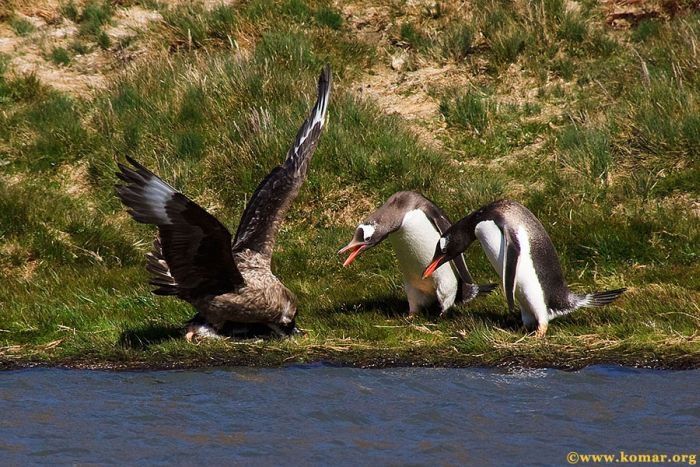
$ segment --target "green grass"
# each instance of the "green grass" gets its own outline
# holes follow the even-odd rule
[[[474,50],[475,32],[473,26],[467,23],[457,23],[444,33],[444,38],[442,48],[445,56],[454,58],[456,60],[463,60]]]
[[[603,131],[595,129],[588,130],[579,128],[574,125],[563,130],[559,137],[559,145],[562,151],[562,162],[586,177],[593,179],[604,179],[607,175],[612,162],[609,136]]]
[[[84,55],[89,53],[90,49],[88,45],[84,42],[79,39],[76,39],[70,43],[69,48],[71,51],[77,55]]]
[[[456,96],[453,102],[445,100],[441,103],[441,111],[449,124],[473,129],[478,133],[483,131],[487,126],[489,121],[487,107],[484,97],[474,92],[468,92],[464,94]]]
[[[36,30],[35,26],[27,20],[23,18],[14,16],[10,21],[10,25],[16,34],[20,36],[26,36],[30,34]]]
[[[423,32],[418,29],[414,24],[408,22],[401,25],[399,34],[401,39],[407,43],[413,48],[418,49],[425,47],[428,43],[428,39]]]
[[[96,39],[96,41],[99,47],[103,49],[108,49],[111,45],[111,40],[107,33],[103,31],[101,31],[97,34]]]
[[[697,14],[654,23],[654,31],[609,29],[597,4],[583,3],[579,12],[568,12],[558,0],[531,3],[476,1],[470,19],[448,8],[395,17],[389,35],[403,43],[365,44],[330,2],[255,0],[209,10],[198,4],[159,8],[165,22],[144,34],[151,47],[160,47],[111,78],[108,88],[85,98],[54,91],[35,76],[11,73],[8,57],[0,57],[0,200],[0,366],[36,363],[102,367],[193,366],[228,364],[274,365],[323,359],[355,365],[487,365],[516,364],[573,368],[597,362],[680,368],[700,366],[700,231],[697,208],[700,179],[700,82],[693,44],[700,41]],[[181,326],[194,312],[185,302],[150,295],[144,263],[154,230],[131,221],[113,193],[115,161],[131,154],[219,217],[232,230],[257,183],[282,159],[313,99],[318,72],[325,62],[333,64],[334,84],[328,127],[315,154],[307,180],[281,229],[272,269],[299,298],[299,324],[308,334],[290,341],[184,343]],[[424,313],[413,322],[405,321],[407,306],[395,258],[388,244],[369,251],[346,269],[335,252],[351,238],[355,224],[394,192],[408,189],[422,191],[455,219],[492,200],[508,196],[525,204],[541,219],[559,252],[570,285],[578,291],[628,287],[628,292],[611,307],[578,311],[552,322],[546,340],[527,338],[500,291],[457,308],[442,320]],[[364,73],[408,44],[417,64],[460,66],[458,78],[442,84],[437,78],[424,84],[447,124],[429,146],[412,131],[418,124],[390,114],[356,91]],[[93,3],[89,13],[68,2],[62,14],[104,28],[115,12],[105,3]],[[476,244],[466,254],[471,272],[482,283],[496,281],[496,275]],[[642,59],[650,72],[647,83],[641,74]]]
[[[236,18],[235,9],[230,6],[220,5],[209,12],[199,3],[166,10],[164,14],[164,19],[174,34],[176,43],[185,44],[189,47],[202,47],[208,40],[223,39],[233,36]]]
[[[60,14],[64,17],[78,24],[79,35],[84,39],[95,41],[101,48],[105,49],[110,46],[110,39],[104,31],[104,27],[110,24],[114,12],[114,8],[111,2],[107,0],[89,0],[82,5],[82,8],[72,0],[62,4],[60,10]]]
[[[103,32],[102,28],[109,23],[113,12],[110,2],[105,0],[101,1],[95,0],[90,0],[84,6],[78,20],[79,24],[79,30],[81,35],[91,37],[98,38]]]
[[[50,54],[50,59],[54,64],[59,65],[67,65],[71,62],[71,57],[69,51],[62,47],[54,47]]]
[[[329,7],[323,6],[317,10],[315,14],[316,20],[320,25],[333,29],[337,30],[341,29],[343,23],[343,19],[341,15],[335,10]]]
[[[69,0],[69,1],[62,4],[60,12],[66,18],[74,22],[78,22],[80,18],[80,11],[78,7],[73,0]]]

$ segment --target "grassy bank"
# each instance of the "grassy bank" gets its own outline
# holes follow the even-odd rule
[[[66,3],[39,16],[35,3],[16,1],[0,12],[2,31],[16,40],[0,59],[0,367],[35,364],[111,367],[161,367],[230,364],[274,365],[319,360],[358,365],[522,365],[576,367],[598,362],[677,368],[700,367],[700,69],[700,16],[685,4],[670,12],[649,2],[648,10],[622,23],[596,2],[493,2],[478,0],[456,4],[285,1],[167,7],[154,1]],[[144,263],[154,230],[134,224],[113,194],[115,161],[130,153],[201,204],[234,230],[248,196],[262,177],[281,160],[314,98],[317,72],[328,61],[336,73],[328,126],[313,160],[309,178],[280,233],[272,268],[300,300],[298,322],[307,335],[287,341],[208,342],[192,346],[182,339],[182,323],[191,317],[193,309],[177,300],[150,295]],[[580,311],[552,322],[546,340],[534,340],[519,329],[519,316],[508,315],[501,291],[458,308],[441,321],[425,314],[409,323],[400,275],[388,245],[368,252],[345,270],[335,252],[350,239],[355,224],[396,190],[420,190],[456,219],[490,200],[507,197],[524,203],[543,221],[558,250],[570,285],[577,290],[628,287],[628,292],[611,307]],[[476,245],[466,257],[472,273],[483,284],[497,278]],[[58,27],[70,31],[63,37],[53,33]]]

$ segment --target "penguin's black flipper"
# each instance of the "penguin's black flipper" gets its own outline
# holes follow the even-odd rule
[[[460,254],[452,260],[452,262],[457,270],[460,278],[465,284],[473,284],[474,280],[469,272],[465,262],[464,255]]]
[[[515,311],[515,279],[518,262],[520,254],[520,246],[517,239],[511,230],[506,226],[499,226],[503,234],[505,245],[504,244],[503,271],[504,291],[508,304],[510,313]]]
[[[476,284],[474,281],[467,268],[463,254],[461,254],[452,260],[452,261],[458,273],[460,282],[458,291],[457,300],[458,303],[467,303],[478,296],[487,295],[497,288],[497,284],[490,283],[488,284]]]

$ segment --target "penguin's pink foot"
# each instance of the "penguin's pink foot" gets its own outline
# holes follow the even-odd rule
[[[540,323],[535,333],[534,337],[540,339],[544,338],[547,330],[548,328],[548,324],[546,323]]]

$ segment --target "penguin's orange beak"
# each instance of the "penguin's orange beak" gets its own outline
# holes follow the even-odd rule
[[[351,252],[350,254],[343,264],[344,268],[345,267],[349,266],[356,258],[368,245],[364,242],[360,242],[353,240],[349,244],[338,251],[338,254],[343,254],[349,251]]]
[[[441,255],[432,261],[427,267],[424,272],[422,276],[423,280],[431,276],[437,268],[441,266],[446,258],[446,255]]]

